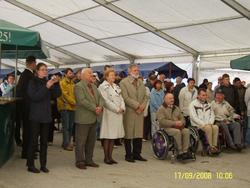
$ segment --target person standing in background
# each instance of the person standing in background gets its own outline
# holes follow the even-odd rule
[[[34,73],[36,68],[36,58],[33,56],[28,56],[26,59],[26,66],[25,70],[21,73],[16,89],[17,95],[18,98],[19,96],[22,100],[17,102],[17,117],[21,117],[22,125],[23,125],[22,130],[22,137],[23,141],[22,146],[22,152],[21,157],[26,160],[27,156],[28,146],[29,140],[29,136],[30,124],[29,120],[30,106],[30,98],[28,95],[27,90],[30,79],[31,81],[34,77]]]
[[[0,89],[2,93],[2,96],[5,97],[13,97],[14,95],[13,96],[13,91],[15,86],[14,81],[15,83],[15,79],[14,75],[10,74],[8,76],[7,74],[7,79],[2,83],[0,85]]]
[[[207,93],[207,102],[211,103],[214,99],[214,91],[212,89],[212,82],[208,82],[207,87],[207,91],[206,89]]]
[[[195,87],[195,80],[193,78],[189,78],[187,82],[188,82],[188,85],[185,87],[181,89],[179,96],[179,107],[184,116],[186,121],[185,126],[187,127],[191,125],[190,123],[189,112],[189,104],[197,98],[197,93],[198,93],[196,88]]]
[[[246,133],[246,139],[245,141],[248,146],[250,145],[250,84],[248,84],[247,87],[244,99],[245,102],[247,107],[247,121],[248,121]]]
[[[182,78],[179,76],[177,77],[176,78],[176,84],[173,91],[174,99],[174,101],[175,105],[179,107],[179,95],[180,91],[184,86],[185,88],[185,84],[182,82]]]
[[[63,79],[60,81],[60,85],[62,93],[62,94],[57,100],[57,104],[59,112],[60,110],[62,120],[63,132],[63,141],[62,146],[64,150],[71,151],[73,150],[73,145],[71,144],[72,130],[73,130],[74,118],[75,104],[76,104],[74,92],[74,85],[75,85],[73,81],[74,75],[73,71],[70,67],[65,70],[65,75]]]
[[[164,102],[164,98],[165,94],[162,88],[162,82],[159,80],[157,80],[154,85],[154,87],[151,91],[150,98],[150,105],[151,123],[151,134],[152,138],[155,133],[155,132],[159,130],[159,125],[156,118],[156,113],[159,108],[163,103]]]

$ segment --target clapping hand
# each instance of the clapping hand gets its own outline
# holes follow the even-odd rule
[[[46,87],[49,89],[53,86],[54,82],[52,79],[48,81],[47,80]]]

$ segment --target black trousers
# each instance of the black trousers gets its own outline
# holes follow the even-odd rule
[[[28,167],[34,167],[34,158],[35,152],[38,146],[38,138],[40,135],[40,163],[41,167],[46,167],[47,159],[47,146],[49,130],[49,123],[42,123],[31,121],[30,124],[30,140],[28,148],[28,152],[27,163]]]
[[[144,116],[144,125],[143,134],[143,138],[147,140],[151,138],[151,122],[150,111],[148,107],[148,114],[145,118]]]
[[[125,150],[126,152],[126,156],[125,156],[126,158],[137,157],[141,155],[142,145],[142,138],[135,138],[133,139],[124,139]]]
[[[54,136],[55,121],[53,118],[52,121],[49,125],[49,131],[48,138],[48,142],[53,142]]]
[[[23,101],[22,104],[22,112],[23,110],[22,119],[23,124],[22,131],[22,138],[23,142],[22,147],[22,158],[27,158],[28,148],[29,143],[30,127],[29,114],[30,110],[29,103]]]

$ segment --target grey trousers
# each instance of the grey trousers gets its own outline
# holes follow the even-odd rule
[[[229,124],[225,124],[221,122],[220,121],[219,126],[221,126],[222,127],[226,137],[227,141],[230,145],[239,144],[241,144],[241,127],[240,123],[236,122],[232,122]],[[230,130],[233,134],[233,138],[235,139],[232,139],[232,137],[230,133]]]
[[[92,123],[94,124],[76,124],[75,131],[76,146],[75,151],[75,156],[76,164],[83,163],[89,164],[93,162],[92,157],[93,159],[93,155],[96,139],[96,123]]]

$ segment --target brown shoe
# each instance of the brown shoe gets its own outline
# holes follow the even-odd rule
[[[69,146],[65,147],[64,146],[64,150],[69,151],[73,151],[73,148]]]
[[[83,163],[77,163],[76,166],[77,168],[82,169],[87,169],[86,165]]]
[[[93,162],[85,165],[87,166],[97,168],[99,167],[99,165]]]

